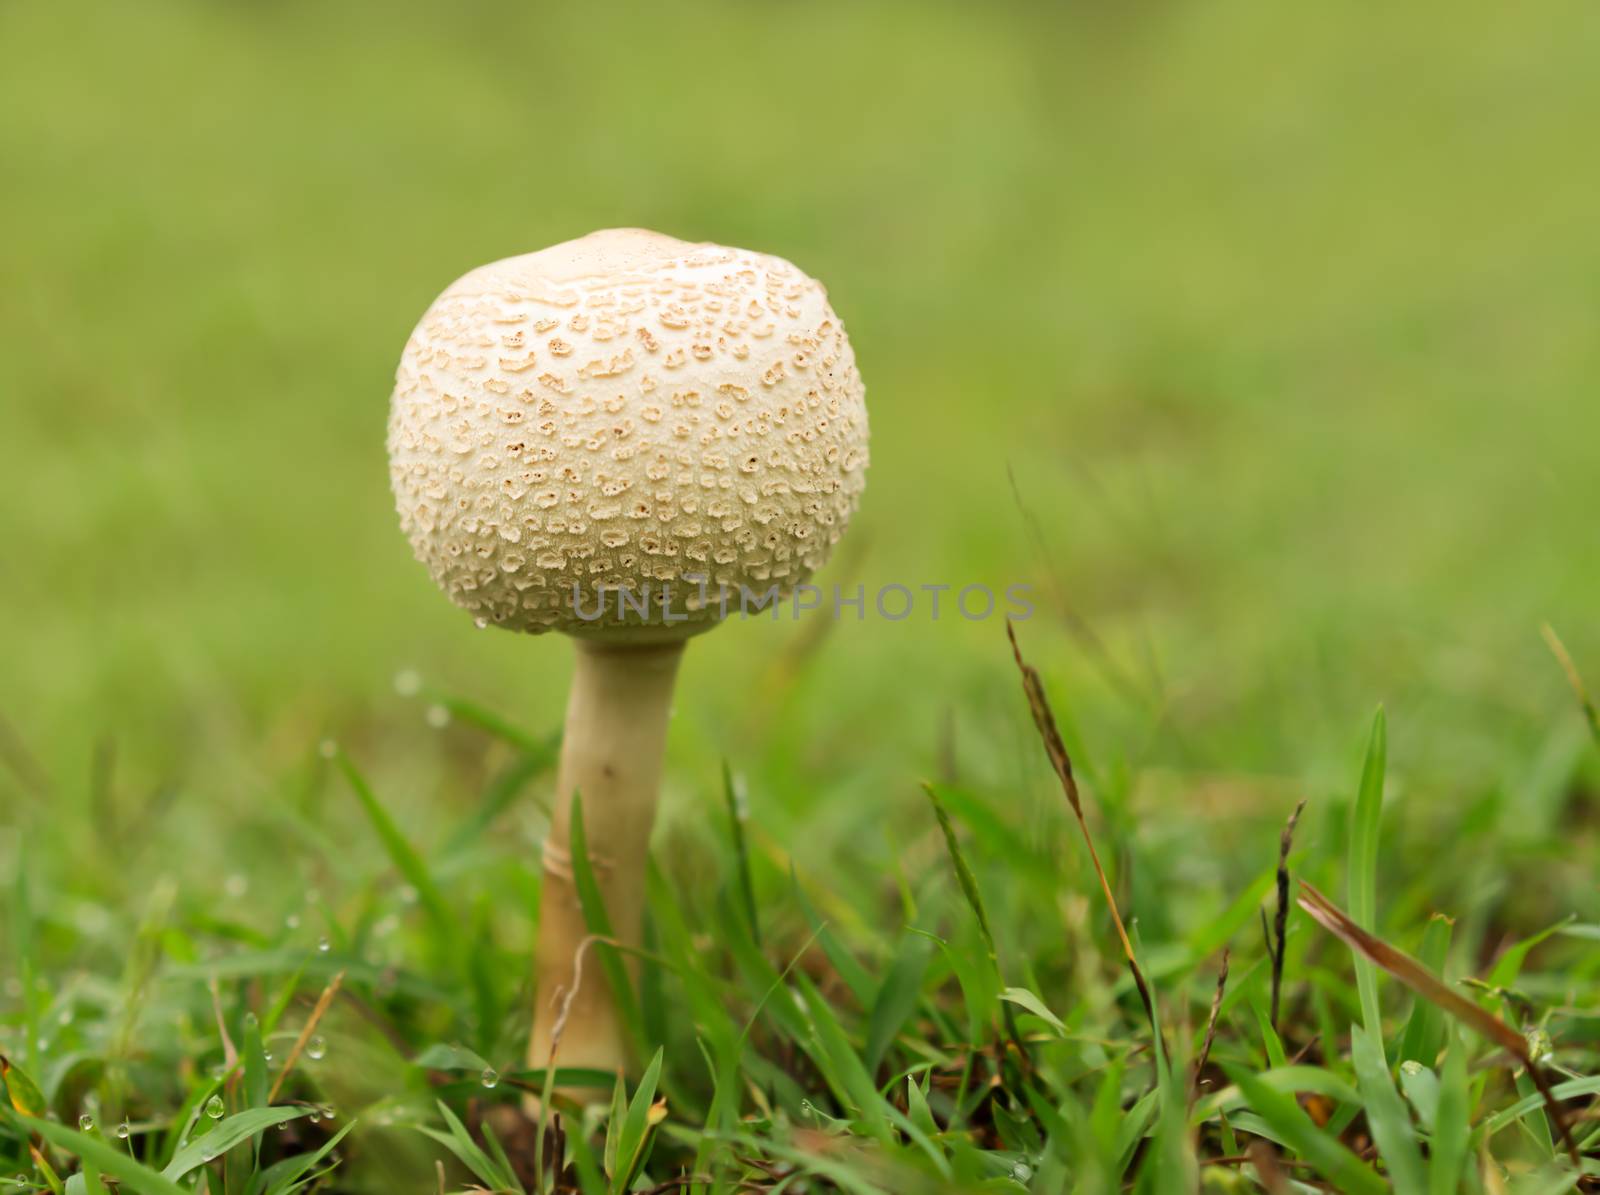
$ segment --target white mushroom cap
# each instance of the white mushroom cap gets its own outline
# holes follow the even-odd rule
[[[633,229],[608,230],[473,270],[446,289],[424,315],[401,356],[389,421],[391,477],[401,524],[416,554],[451,600],[484,622],[536,633],[551,631],[647,640],[680,637],[708,627],[719,617],[719,586],[736,612],[740,590],[786,595],[824,563],[858,503],[867,464],[868,416],[851,346],[821,284],[780,258]],[[670,624],[659,607],[664,585],[673,592]],[[618,618],[617,589],[634,603]],[[635,605],[648,594],[652,612],[641,617]]]

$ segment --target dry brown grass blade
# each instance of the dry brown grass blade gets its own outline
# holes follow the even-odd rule
[[[1124,954],[1154,1033],[1160,1034],[1151,993],[1137,959],[1086,821],[1070,758],[1060,734],[1038,673],[1022,656],[1012,622],[1008,617],[1005,627],[1015,661],[1020,672],[1031,713],[1049,759],[1082,833],[1090,858],[1107,902]]]
[[[1271,1195],[1286,1195],[1291,1189],[1288,1177],[1279,1161],[1277,1154],[1272,1145],[1263,1139],[1258,1138],[1251,1143],[1248,1156],[1264,1189]]]
[[[346,972],[341,969],[332,979],[319,998],[289,1054],[283,1067],[271,1089],[267,1101],[269,1105],[275,1101],[306,1047],[321,1020],[328,1010],[342,985]]]
[[[239,1061],[237,1050],[227,1029],[226,1019],[222,1006],[219,983],[214,975],[208,980],[208,986],[212,999],[213,1011],[224,1048],[224,1068],[230,1072],[234,1071]]]
[[[1213,1046],[1229,973],[1230,951],[1225,947],[1222,955],[1220,969],[1210,1009],[1207,1029],[1201,1049],[1195,1061],[1188,1104],[1192,1108],[1199,1094],[1199,1085]]]
[[[1277,907],[1274,928],[1274,940],[1271,945],[1272,967],[1270,1018],[1274,1031],[1278,1031],[1288,912],[1290,905],[1290,878],[1288,862],[1297,825],[1307,803],[1303,798],[1291,814],[1281,834],[1277,873]]]
[[[1300,881],[1299,906],[1323,927],[1417,994],[1451,1015],[1516,1058],[1522,1064],[1544,1098],[1549,1113],[1575,1165],[1579,1163],[1577,1151],[1565,1117],[1552,1092],[1545,1075],[1534,1059],[1523,1036],[1504,1021],[1462,996],[1415,959],[1365,930],[1304,879]]]
[[[1600,743],[1600,711],[1588,692],[1574,661],[1564,644],[1550,624],[1546,623],[1542,628],[1542,634],[1547,645],[1563,670],[1585,716],[1593,736]]]

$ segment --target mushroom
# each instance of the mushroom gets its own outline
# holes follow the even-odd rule
[[[868,416],[851,346],[821,284],[781,258],[634,229],[614,229],[480,267],[449,286],[423,315],[399,364],[387,433],[391,478],[402,528],[438,586],[480,626],[567,634],[576,648],[550,831],[545,844],[531,1066],[554,1064],[559,1020],[561,1065],[618,1071],[630,1063],[619,1015],[599,967],[579,971],[587,933],[569,854],[571,801],[581,800],[591,866],[619,942],[640,943],[647,855],[676,673],[686,640],[750,606],[790,594],[825,562],[857,505],[867,464]]]

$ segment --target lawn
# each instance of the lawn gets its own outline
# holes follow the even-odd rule
[[[1301,1190],[1555,1194],[1600,1175],[1600,738],[1543,627],[1600,692],[1599,167],[1591,151],[1600,19],[1582,4],[1298,10],[1254,0],[1081,4],[332,5],[290,0],[9,3],[0,4],[0,471],[0,997],[0,1190],[97,1192],[82,1163],[140,1195],[549,1189],[843,1192]],[[397,530],[383,447],[389,392],[405,337],[435,293],[471,266],[618,224],[777,252],[826,282],[866,378],[873,451],[865,499],[821,586],[1028,586],[1034,611],[1013,630],[1039,681],[1033,710],[1000,618],[757,619],[717,629],[688,650],[672,723],[638,996],[641,1062],[614,1106],[523,1116],[539,868],[571,650],[561,639],[482,631],[440,597]],[[1046,699],[1075,770],[1065,785],[1034,722]],[[1418,957],[1442,988],[1382,951]]]

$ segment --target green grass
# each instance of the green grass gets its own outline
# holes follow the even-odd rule
[[[1290,869],[1541,1048],[1588,1168],[1600,1152],[1587,1111],[1600,1087],[1600,747],[1540,629],[1548,621],[1593,690],[1600,682],[1596,306],[1600,20],[1581,3],[1309,11],[1249,0],[1133,5],[733,3],[584,7],[318,5],[302,0],[0,5],[0,477],[0,1051],[9,1061],[0,1189],[96,1191],[417,1192],[542,1181],[597,1192],[693,1177],[708,1191],[1272,1190],[1278,1171],[1251,1148],[1272,1141],[1288,1190],[1571,1191],[1572,1163],[1537,1090],[1508,1057],[1290,909],[1277,1025],[1268,945],[1281,826],[1304,797]],[[874,456],[865,504],[823,584],[1032,584],[1039,609],[1017,632],[1051,699],[1094,840],[1163,1030],[1155,1039],[1082,837],[1039,740],[999,623],[953,619],[727,626],[693,645],[680,678],[636,1008],[656,1080],[543,1135],[561,1167],[538,1169],[519,1098],[560,1078],[524,1070],[538,873],[569,654],[563,643],[477,632],[435,592],[395,529],[381,447],[389,384],[402,341],[431,296],[468,266],[616,223],[776,250],[827,281],[867,378]],[[273,1105],[305,1114],[264,1131],[270,1094],[325,989],[344,978]],[[1224,948],[1232,954],[1211,1060],[1190,1093]],[[165,1179],[183,1144],[221,1155]]]

